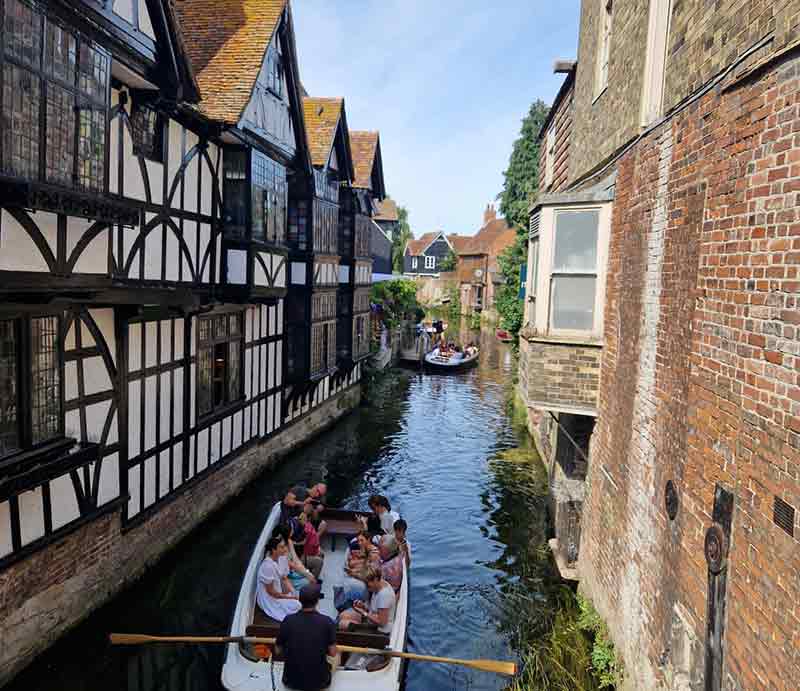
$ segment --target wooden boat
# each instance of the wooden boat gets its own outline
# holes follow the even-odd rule
[[[235,608],[230,636],[276,637],[280,623],[267,617],[256,605],[257,571],[263,559],[266,544],[279,521],[280,507],[278,502],[270,513],[250,559]],[[330,691],[399,691],[403,668],[401,659],[378,656],[365,656],[343,654],[332,676]],[[326,557],[321,575],[324,597],[319,603],[319,611],[335,619],[333,587],[342,581],[349,538],[357,533],[360,527],[355,512],[327,508],[322,515],[329,527],[321,542]],[[283,691],[286,687],[282,684],[283,664],[277,657],[273,664],[258,659],[250,644],[228,644],[222,671],[222,685],[230,691],[272,691],[273,677],[275,691]],[[398,594],[394,625],[391,634],[373,633],[337,632],[337,644],[403,651],[405,647],[408,617],[408,574],[404,565],[403,582]]]
[[[439,354],[439,349],[436,348],[425,356],[425,363],[427,368],[439,371],[460,371],[476,364],[479,357],[479,351],[477,350],[471,355],[466,355],[462,358],[454,360],[454,356],[443,356]]]
[[[512,335],[507,331],[503,329],[496,329],[496,337],[502,342],[507,343],[512,341],[513,339]]]

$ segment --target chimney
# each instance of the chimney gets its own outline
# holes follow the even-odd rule
[[[483,225],[485,226],[490,222],[496,220],[497,216],[495,207],[493,203],[488,203],[483,215]]]

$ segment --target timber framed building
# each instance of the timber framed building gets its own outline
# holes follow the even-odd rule
[[[376,133],[365,187],[359,186],[342,101],[328,102],[334,124],[321,136],[314,109],[304,111],[289,0],[48,0],[0,0],[0,619],[4,621],[0,651],[0,683],[9,678],[58,636],[119,590],[276,459],[358,403],[362,359],[369,353],[369,219],[385,190]]]
[[[555,63],[566,78],[541,133],[540,194],[531,212],[525,323],[521,336],[519,391],[529,407],[529,425],[551,470],[555,509],[555,551],[562,573],[579,581],[605,620],[627,671],[623,688],[707,691],[797,688],[800,677],[800,544],[800,335],[798,313],[800,149],[800,48],[797,40],[800,5],[796,0],[703,3],[699,0],[598,0],[582,3],[578,60]]]

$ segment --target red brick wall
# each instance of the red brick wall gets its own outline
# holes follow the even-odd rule
[[[703,553],[704,532],[711,524],[715,482],[736,494],[728,573],[724,684],[725,689],[797,689],[800,672],[800,543],[772,523],[774,494],[800,510],[800,135],[800,59],[784,59],[745,80],[711,92],[647,136],[620,160],[610,246],[599,421],[595,432],[581,547],[582,584],[606,618],[629,667],[629,688],[645,689],[671,685],[671,677],[683,670],[696,680],[703,677],[702,651],[681,662],[675,652],[675,617],[677,613],[701,644],[705,637],[707,569]],[[670,523],[663,504],[666,480],[677,483],[680,503],[677,519]],[[797,514],[794,535],[800,536]]]

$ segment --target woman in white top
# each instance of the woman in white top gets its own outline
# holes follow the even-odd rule
[[[288,578],[288,569],[284,570],[281,557],[286,557],[287,551],[286,543],[279,537],[274,537],[267,543],[266,556],[258,570],[257,604],[266,615],[277,621],[282,621],[287,616],[297,612],[302,608],[297,594],[294,590]]]
[[[370,593],[369,606],[359,600],[355,602],[352,609],[348,609],[340,615],[339,624],[340,629],[347,629],[352,625],[365,625],[377,628],[381,632],[390,634],[394,622],[396,607],[396,595],[391,585],[383,579],[380,568],[372,567],[367,570],[366,577],[367,587]]]

